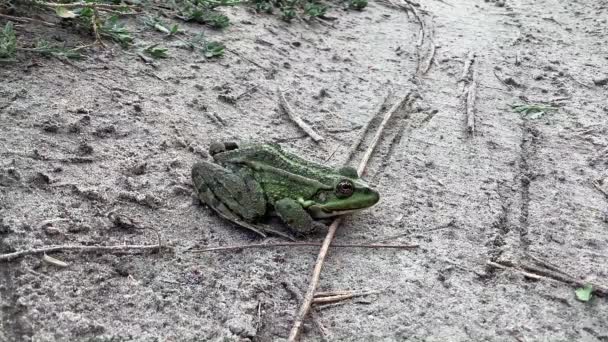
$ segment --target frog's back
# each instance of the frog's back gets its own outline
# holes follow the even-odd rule
[[[322,182],[329,181],[336,172],[334,169],[302,158],[294,154],[284,151],[278,144],[245,144],[239,145],[238,149],[227,151],[215,157],[219,163],[240,163],[255,162],[270,166],[294,174],[318,180]]]

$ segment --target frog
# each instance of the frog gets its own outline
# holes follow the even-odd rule
[[[340,215],[348,214],[372,207],[380,200],[379,192],[362,180],[355,169],[350,166],[335,168],[311,161],[285,150],[278,143],[257,143],[213,142],[208,149],[213,161],[202,160],[195,163],[191,171],[192,180],[198,199],[224,218],[265,237],[271,233],[292,239],[296,236],[303,236],[314,232],[325,226],[323,222]],[[264,223],[271,216],[278,217],[287,227],[288,234]]]

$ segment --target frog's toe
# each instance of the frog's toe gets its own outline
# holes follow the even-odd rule
[[[275,211],[282,221],[286,223],[289,228],[296,233],[301,234],[307,234],[319,229],[319,223],[314,220],[298,202],[289,198],[279,200],[275,204]]]
[[[212,156],[222,152],[225,152],[226,150],[224,143],[215,141],[216,142],[212,142],[209,147],[209,154]]]
[[[209,149],[209,154],[212,156],[216,155],[216,154],[224,152],[233,150],[238,149],[238,144],[235,142],[223,142],[215,141],[210,144]]]

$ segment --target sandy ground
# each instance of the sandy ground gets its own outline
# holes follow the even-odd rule
[[[0,66],[0,252],[6,253],[27,248],[63,244],[107,245],[156,243],[156,229],[175,251],[132,255],[59,253],[51,254],[70,265],[63,268],[47,264],[37,255],[0,264],[0,341],[280,341],[286,338],[300,303],[295,293],[305,292],[318,249],[313,247],[261,249],[200,254],[188,252],[201,247],[280,241],[277,237],[262,239],[221,219],[194,198],[189,173],[193,162],[206,157],[207,147],[212,140],[272,141],[317,161],[342,166],[349,147],[391,92],[387,107],[412,90],[420,96],[410,110],[400,110],[391,122],[364,175],[382,194],[378,206],[347,218],[336,235],[336,243],[366,243],[377,241],[420,244],[416,251],[376,249],[332,249],[322,274],[320,290],[379,291],[374,295],[316,309],[317,324],[307,320],[302,341],[608,341],[608,312],[605,298],[595,297],[587,304],[576,299],[573,285],[488,267],[488,261],[517,265],[534,265],[537,257],[582,281],[608,285],[608,85],[608,5],[602,1],[512,0],[495,2],[448,0],[423,2],[419,12],[427,26],[424,43],[418,47],[420,23],[401,9],[373,1],[363,12],[331,13],[339,19],[329,23],[295,21],[291,24],[238,7],[225,10],[234,24],[221,33],[205,29],[207,36],[224,41],[233,52],[218,60],[208,60],[168,43],[172,58],[157,63],[157,69],[143,63],[136,55],[116,47],[97,51],[88,61],[68,63],[31,55],[19,55],[21,63]],[[470,51],[476,54],[471,73],[477,76],[474,135],[468,135],[463,95],[471,80],[459,81]],[[279,110],[276,87],[282,87],[293,107],[327,140],[317,145]],[[541,114],[517,114],[510,106],[528,101],[558,108]],[[23,25],[16,29],[21,38],[36,37],[42,28]],[[421,75],[419,62],[426,63],[433,43],[437,49],[428,73]],[[52,35],[59,39],[82,39],[58,28]],[[160,40],[157,34],[143,32],[147,44]],[[204,29],[199,26],[185,26],[191,33]],[[305,240],[320,241],[324,231]]]

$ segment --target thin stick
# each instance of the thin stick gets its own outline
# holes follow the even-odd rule
[[[461,76],[458,82],[467,80],[468,75],[471,67],[474,62],[475,58],[475,53],[472,51],[470,51],[467,56],[467,58],[464,64],[463,71]]]
[[[9,261],[28,255],[46,254],[46,253],[66,251],[75,251],[81,253],[110,252],[122,252],[135,250],[139,251],[148,250],[159,250],[162,248],[171,248],[157,244],[155,245],[125,245],[103,246],[64,245],[43,247],[41,248],[30,249],[4,254],[0,254],[0,261]]]
[[[318,246],[322,246],[322,242],[281,242],[279,243],[255,244],[213,247],[188,251],[192,253],[201,253],[221,251],[228,251],[248,249],[263,248],[286,247],[297,247]],[[391,249],[417,249],[419,245],[380,244],[331,244],[330,247],[345,248],[352,248]]]
[[[385,114],[384,118],[379,127],[374,137],[371,142],[369,147],[361,160],[361,161],[357,170],[358,174],[362,175],[367,165],[367,164],[377,145],[385,127],[392,116],[410,97],[411,93],[410,91],[407,95],[402,98]]]
[[[91,23],[93,30],[95,38],[95,43],[99,43],[101,46],[105,48],[106,47],[102,40],[98,30],[98,24],[97,20],[98,16],[96,11],[94,9],[93,14],[91,17]]]
[[[496,77],[499,82],[505,86],[508,90],[512,90],[513,88],[502,79],[496,72],[497,71],[493,71],[494,76]]]
[[[542,270],[529,266],[506,266],[502,264],[490,261],[486,261],[488,265],[497,268],[505,270],[512,270],[532,279],[555,281],[580,287],[584,287],[588,284],[592,285],[593,292],[601,296],[608,296],[608,287],[602,285],[570,278],[548,271]],[[523,270],[519,267],[525,268],[527,270]]]
[[[430,68],[433,63],[432,63],[435,56],[436,50],[436,46],[433,39],[430,40],[431,50],[430,55],[421,72],[422,75],[426,74],[430,69]]]
[[[387,104],[389,99],[393,94],[392,90],[390,90],[377,110],[375,115],[368,121],[360,132],[359,136],[353,143],[350,148],[349,153],[345,161],[345,164],[349,162],[361,144],[365,137],[367,132],[375,118],[380,115]]]
[[[322,136],[317,133],[296,114],[287,101],[283,93],[279,87],[278,91],[279,95],[279,101],[280,105],[284,110],[292,121],[297,125],[309,136],[317,143],[324,140]]]
[[[339,217],[330,225],[322,246],[319,252],[308,289],[305,295],[299,311],[288,338],[288,342],[294,342],[298,339],[303,322],[307,315],[313,302],[314,294],[317,288],[324,261],[332,241],[343,218]],[[384,128],[392,116],[410,96],[411,91],[405,96],[387,112],[374,137],[360,163],[357,171],[360,176],[363,173],[371,156],[375,149]]]
[[[608,198],[608,192],[601,187],[598,181],[593,181],[592,183],[595,188],[604,195],[607,200]]]
[[[322,337],[323,341],[327,340],[328,333],[326,328],[324,327],[315,311],[314,310],[311,314],[313,321],[317,327]],[[302,302],[303,299],[301,294],[300,293],[299,289],[296,288],[293,284],[288,282],[284,282],[283,284],[286,290],[292,294],[294,296],[295,296],[298,301],[298,302]]]
[[[269,68],[265,67],[258,63],[252,60],[247,57],[236,51],[231,49],[225,48],[225,50],[241,58],[263,70],[267,72],[271,71],[270,70]]]
[[[466,108],[467,128],[467,132],[471,135],[473,135],[475,131],[475,105],[477,86],[478,80],[477,82],[478,73],[476,67],[473,71],[473,78],[471,82],[467,91]]]
[[[420,26],[419,37],[417,44],[417,46],[421,46],[424,42],[425,34],[426,29],[425,24],[417,10],[413,4],[409,1],[405,0],[404,2],[408,5],[409,9],[414,15]]]
[[[378,291],[356,292],[350,291],[347,293],[343,293],[332,295],[323,296],[315,295],[313,300],[313,304],[321,304],[334,303],[354,298],[359,297],[381,293]],[[342,292],[344,291],[339,291]]]
[[[49,7],[58,8],[56,7],[67,8],[92,7],[100,9],[121,9],[128,8],[132,9],[140,7],[135,5],[123,5],[107,4],[92,2],[88,3],[84,2],[72,3],[52,3],[48,2],[30,1],[34,4]]]
[[[0,13],[0,17],[6,18],[15,21],[25,23],[34,22],[42,24],[48,26],[53,27],[57,26],[55,24],[41,20],[33,19],[34,18],[18,17],[4,14]]]

